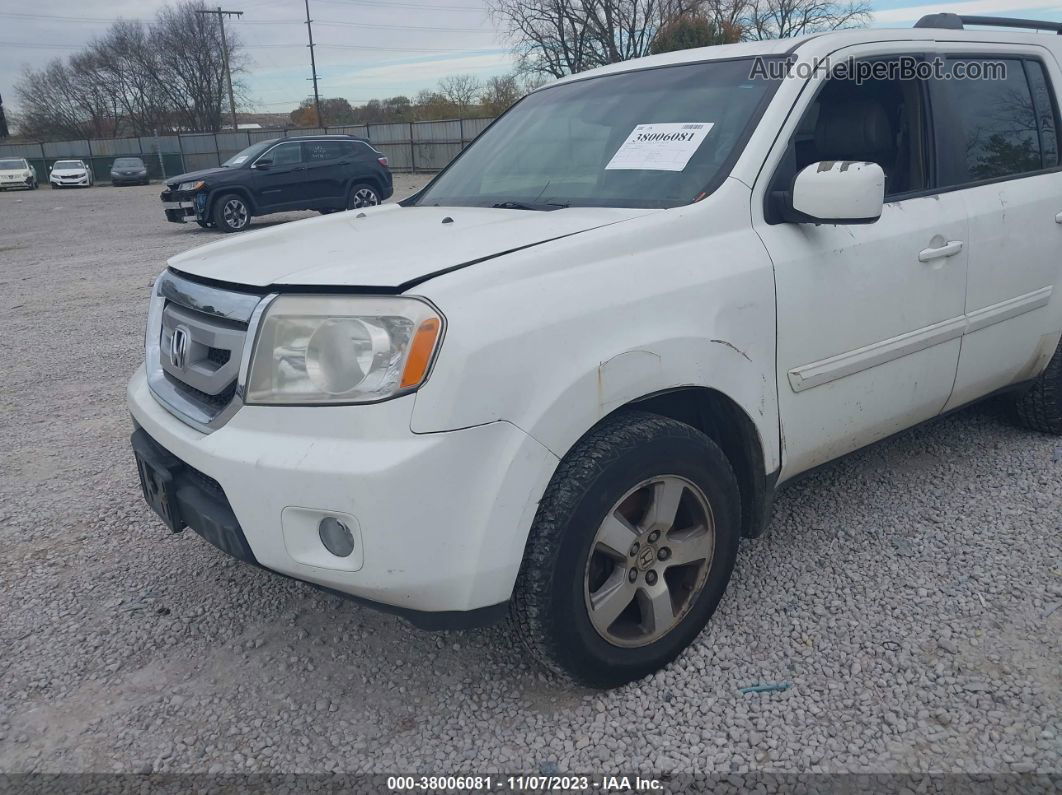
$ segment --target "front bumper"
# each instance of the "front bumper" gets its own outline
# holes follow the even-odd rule
[[[147,184],[149,181],[147,174],[119,174],[111,173],[111,181],[112,185],[132,184]]]
[[[33,176],[26,178],[17,178],[13,179],[9,178],[0,179],[0,188],[4,189],[11,188],[30,188],[33,184]]]
[[[177,223],[185,223],[188,219],[203,220],[203,213],[205,212],[207,195],[205,191],[196,192],[186,191],[181,192],[167,189],[159,195],[162,202],[167,221]]]
[[[128,401],[134,420],[161,449],[218,484],[255,563],[270,570],[371,602],[404,615],[421,626],[468,626],[500,617],[511,594],[536,506],[558,462],[555,456],[516,427],[503,421],[444,433],[415,434],[408,430],[414,395],[371,405],[339,407],[242,407],[225,426],[210,434],[202,434],[173,417],[152,397],[142,367],[129,383]],[[316,516],[339,516],[356,525],[361,549],[356,570],[343,558],[331,559],[316,537]]]
[[[76,187],[82,187],[90,185],[88,174],[75,178],[65,178],[53,177],[49,179],[52,186],[65,187],[69,186]]]

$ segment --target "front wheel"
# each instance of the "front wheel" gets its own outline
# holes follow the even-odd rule
[[[246,229],[250,222],[251,216],[250,208],[242,197],[236,194],[225,194],[216,200],[213,210],[213,223],[214,227],[225,233],[237,232]]]
[[[629,412],[610,418],[584,438],[561,462],[539,506],[512,600],[512,618],[515,629],[535,657],[549,669],[591,687],[615,687],[652,673],[674,659],[696,638],[716,608],[731,576],[740,536],[740,498],[735,476],[724,454],[710,438],[685,423],[647,413]]]
[[[381,202],[379,195],[373,186],[363,183],[353,185],[348,197],[347,210],[358,209],[379,205]]]

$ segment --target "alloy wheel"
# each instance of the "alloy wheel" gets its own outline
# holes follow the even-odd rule
[[[224,205],[222,214],[225,222],[230,228],[238,230],[246,226],[249,221],[249,212],[246,206],[241,200],[233,198],[228,200]]]
[[[663,475],[642,482],[625,494],[609,511],[596,533],[587,562],[584,579],[584,598],[590,621],[599,635],[612,645],[629,648],[645,646],[658,640],[681,623],[703,589],[714,557],[716,538],[714,519],[710,505],[702,490],[687,479],[672,475]]]
[[[380,203],[378,195],[371,188],[365,187],[361,187],[353,192],[350,203],[350,209],[358,209],[366,207],[376,206]]]

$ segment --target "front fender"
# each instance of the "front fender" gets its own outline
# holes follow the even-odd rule
[[[560,458],[598,421],[621,406],[652,394],[689,386],[706,387],[725,394],[746,412],[760,435],[767,472],[780,466],[775,365],[776,326],[773,269],[764,247],[747,222],[747,188],[737,183],[697,205],[642,217],[537,246],[434,279],[423,292],[447,314],[449,328],[430,378],[418,393],[410,428],[416,432],[435,432],[503,419],[521,428]]]

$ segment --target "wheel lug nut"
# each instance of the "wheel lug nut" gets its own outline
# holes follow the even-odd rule
[[[658,530],[653,530],[649,535],[647,539],[649,543],[653,543],[658,539],[660,534]]]
[[[640,544],[638,542],[634,542],[630,548],[629,555],[633,557],[637,554],[640,548]]]
[[[629,570],[628,578],[630,582],[635,582],[637,578],[637,569],[633,568]]]
[[[657,576],[656,572],[651,570],[646,573],[645,578],[647,584],[651,586],[656,584],[657,580]]]
[[[657,556],[660,561],[664,561],[671,557],[671,553],[670,549],[666,547],[663,547],[658,550]]]

